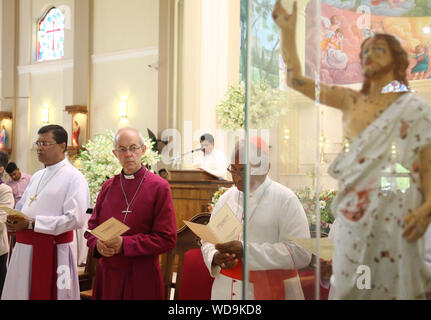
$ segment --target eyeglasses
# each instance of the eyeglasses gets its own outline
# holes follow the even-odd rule
[[[231,164],[227,169],[228,172],[232,174],[230,175],[237,175],[235,176],[242,175],[243,175],[243,172],[245,171],[241,170],[235,170]]]
[[[37,141],[33,143],[35,147],[48,147],[46,146],[57,144],[56,142],[39,141],[38,141]]]
[[[124,153],[123,154],[127,152],[128,151],[132,152],[133,153],[137,153],[141,148],[142,150],[142,146],[139,146],[133,145],[127,148],[125,147],[120,147],[114,150],[120,153]]]

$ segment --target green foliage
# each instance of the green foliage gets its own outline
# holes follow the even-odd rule
[[[219,189],[214,193],[211,201],[208,206],[208,211],[211,212],[214,208],[217,202],[221,196],[222,195],[229,189],[224,187],[219,187]]]
[[[287,110],[286,103],[286,94],[282,90],[271,88],[268,82],[263,80],[251,86],[250,93],[250,100],[248,112],[249,116],[249,127],[253,129],[271,128],[281,115],[285,114]],[[226,92],[225,97],[217,107],[216,112],[217,118],[223,129],[237,130],[245,127],[245,93],[244,82],[237,87],[230,86]]]
[[[302,205],[307,216],[308,221],[309,225],[315,227],[316,223],[316,196],[315,191],[310,188],[311,187],[307,187],[296,191],[296,194]],[[321,221],[321,225],[329,224],[333,223],[335,219],[331,211],[332,202],[336,195],[336,191],[332,190],[325,190],[320,193],[319,197],[319,201]],[[325,229],[321,231],[326,231]]]

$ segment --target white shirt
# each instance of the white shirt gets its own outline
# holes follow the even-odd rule
[[[21,199],[16,206],[17,210],[21,211],[29,217],[36,220],[33,231],[53,235],[59,235],[68,231],[82,228],[85,224],[86,212],[90,202],[88,183],[83,175],[65,159],[58,163],[36,172],[32,177],[28,186]],[[13,252],[7,274],[1,299],[7,300],[11,299],[20,300],[29,299],[31,278],[32,245],[16,243]],[[69,266],[71,280],[69,288],[58,289],[57,295],[58,300],[69,299],[79,299],[80,295],[76,259],[72,243],[57,245],[58,266]],[[37,189],[37,199],[30,205],[30,200],[36,193]]]
[[[223,152],[216,149],[213,149],[211,153],[207,154],[203,154],[201,151],[194,161],[193,164],[199,168],[201,168],[218,177],[224,179],[226,179],[227,172],[228,162]]]
[[[308,222],[303,208],[299,200],[291,190],[267,177],[265,181],[255,191],[251,193],[248,204],[247,241],[247,250],[246,263],[249,270],[299,269],[308,265],[311,259],[311,254],[289,241],[287,235],[298,238],[310,238]],[[212,262],[216,249],[212,243],[202,242],[202,251],[205,263],[212,277],[215,277],[212,289],[212,299],[233,300],[242,298],[242,281],[234,280],[221,274],[219,266],[213,267]],[[243,214],[243,193],[233,186],[221,196],[214,208],[211,219],[225,203],[229,206],[238,219],[242,220]],[[285,280],[286,299],[304,299],[300,282],[298,277]],[[254,299],[253,284],[249,283],[246,299]],[[242,241],[243,233],[238,240]]]
[[[7,219],[7,215],[4,211],[0,211],[0,256],[8,253],[9,249],[9,245],[7,232],[7,228],[5,223]],[[11,187],[3,183],[0,186],[0,206],[4,206],[9,208],[13,208],[14,204],[13,193]]]

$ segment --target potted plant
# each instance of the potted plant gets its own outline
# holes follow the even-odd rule
[[[320,222],[321,232],[329,233],[331,225],[332,225],[335,219],[331,211],[331,206],[332,202],[336,195],[336,191],[332,190],[323,190],[319,196]],[[307,187],[296,191],[296,194],[302,205],[307,216],[308,222],[310,227],[310,231],[315,231],[317,223],[316,214],[316,204],[315,191],[310,188],[311,187]]]
[[[255,129],[269,129],[276,123],[281,115],[285,114],[287,110],[286,105],[286,96],[285,92],[277,88],[271,88],[269,84],[265,79],[251,85],[250,94],[250,100],[248,112],[249,116],[249,127]],[[216,112],[220,125],[222,129],[235,130],[245,127],[245,86],[243,81],[238,87],[230,86],[227,91],[223,100],[217,105]]]

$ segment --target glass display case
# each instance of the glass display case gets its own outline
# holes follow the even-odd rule
[[[424,171],[428,166],[426,152],[430,141],[428,70],[430,6],[421,1],[297,1],[296,38],[289,29],[293,18],[279,9],[274,17],[287,27],[282,34],[273,19],[274,0],[242,0],[241,5],[241,32],[240,73],[244,86],[246,110],[243,136],[237,140],[235,159],[231,156],[231,172],[237,189],[241,183],[244,192],[230,192],[231,209],[243,222],[243,232],[238,239],[242,241],[244,255],[234,270],[221,270],[232,279],[244,280],[239,285],[235,280],[229,290],[233,299],[239,295],[244,299],[274,300],[291,299],[423,299],[427,291],[427,281],[431,276],[429,248],[425,245],[427,218],[417,214],[427,195]],[[286,11],[294,13],[293,1],[281,1]],[[365,40],[379,34],[392,34],[390,38],[380,36]],[[300,73],[293,52],[297,52]]]

